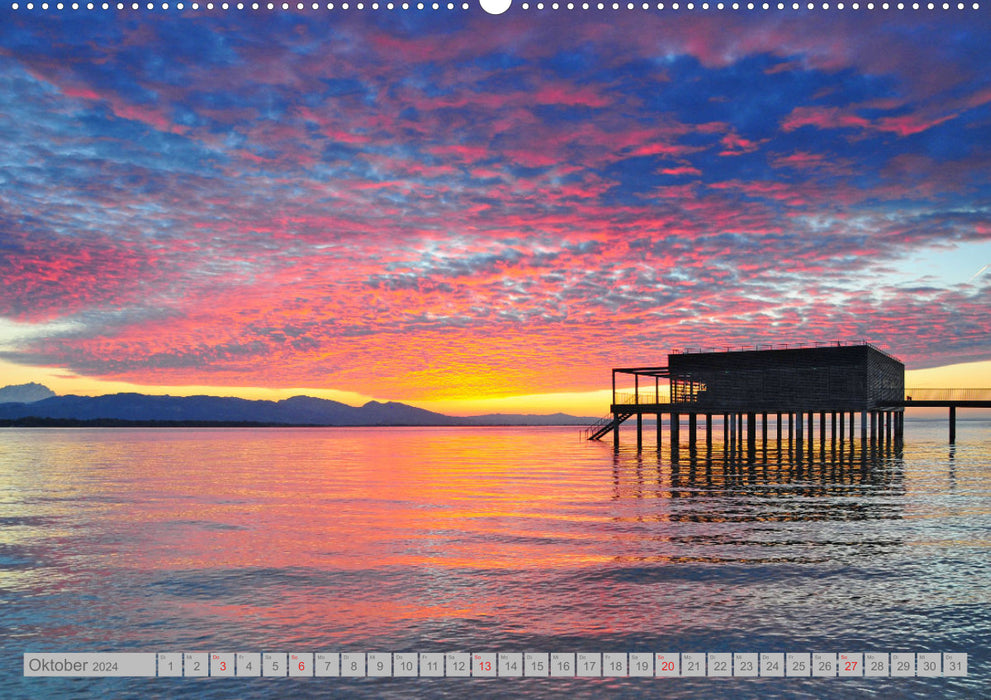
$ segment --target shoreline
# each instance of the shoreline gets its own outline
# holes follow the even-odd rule
[[[43,427],[124,428],[128,427],[143,428],[174,428],[193,427],[216,428],[381,428],[389,427],[422,428],[457,427],[475,428],[480,427],[552,427],[575,428],[583,427],[585,423],[476,423],[472,422],[439,424],[397,423],[325,424],[236,421],[185,421],[151,420],[97,419],[81,419],[27,417],[15,419],[0,419],[0,428]]]

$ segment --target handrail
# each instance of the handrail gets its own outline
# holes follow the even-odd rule
[[[905,388],[905,402],[920,401],[982,401],[991,400],[991,388]]]
[[[583,434],[585,439],[588,439],[591,434],[593,434],[613,421],[615,419],[611,413],[605,416],[594,423],[582,429]]]
[[[752,345],[740,346],[700,347],[692,347],[680,349],[671,349],[671,354],[691,354],[745,351],[750,351],[784,349],[802,349],[826,347],[837,347],[866,346],[883,353],[888,354],[885,350],[864,340],[835,341],[821,341],[790,343],[759,343]]]
[[[655,398],[653,392],[650,392],[648,401],[648,395],[645,393],[638,394],[632,393],[627,393],[617,394],[615,398],[615,404],[632,405],[654,404],[658,402]]]
[[[991,401],[991,388],[905,388],[905,403],[915,401]],[[613,402],[617,405],[653,405],[658,403],[653,391],[639,393],[639,396],[632,392],[617,393]],[[661,403],[677,403],[668,400],[661,400]],[[683,401],[678,403],[688,405],[692,402]],[[666,399],[662,395],[659,399]]]
[[[656,397],[653,391],[641,392],[638,397],[635,393],[617,393],[615,397],[615,405],[648,405],[666,404],[676,403],[671,401],[669,396],[666,396],[663,392],[660,396]],[[679,402],[683,404],[689,402]]]

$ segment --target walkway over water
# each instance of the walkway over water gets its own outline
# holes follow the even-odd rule
[[[987,407],[991,407],[991,388],[942,388],[938,389],[924,388],[906,389],[903,405],[907,407],[932,406]]]
[[[902,408],[913,407],[946,407],[950,410],[948,416],[949,426],[949,442],[954,443],[956,439],[956,408],[991,408],[991,388],[952,388],[950,389],[907,389],[905,399],[902,403]]]
[[[779,411],[769,410],[738,412],[716,412],[700,407],[692,401],[673,402],[661,393],[658,385],[653,392],[617,393],[610,414],[582,432],[586,439],[597,440],[612,432],[618,441],[618,427],[633,416],[637,417],[638,446],[642,440],[642,419],[644,414],[656,416],[659,443],[661,431],[661,417],[668,414],[673,441],[679,439],[680,419],[683,414],[688,416],[690,444],[694,444],[698,416],[703,416],[706,424],[706,440],[711,443],[713,416],[721,416],[727,443],[743,439],[743,420],[746,415],[748,439],[753,441],[758,415],[762,420],[762,434],[766,441],[769,413],[777,417],[777,435],[781,435],[783,430],[782,416],[787,416],[789,439],[802,440],[803,426],[807,415],[809,440],[813,433],[813,414],[818,413],[820,417],[820,435],[826,435],[826,417],[830,415],[831,431],[834,440],[837,435],[837,419],[839,423],[839,438],[843,441],[848,425],[850,440],[854,438],[857,411]],[[956,408],[991,408],[991,388],[908,388],[902,401],[890,401],[871,411],[861,411],[861,439],[873,442],[879,439],[879,431],[894,431],[896,439],[901,439],[905,408],[941,407],[949,409],[949,442],[956,442]],[[657,368],[648,368],[652,376],[662,376]]]

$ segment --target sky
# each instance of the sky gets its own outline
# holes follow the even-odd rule
[[[0,22],[0,385],[40,380],[60,393],[99,394],[125,390],[278,398],[303,393],[346,401],[393,400],[460,415],[495,411],[605,414],[612,367],[661,364],[672,349],[867,340],[905,361],[911,380],[930,386],[991,386],[991,20],[987,11],[523,11],[518,4],[496,18],[474,7],[466,11],[41,11],[3,4]]]

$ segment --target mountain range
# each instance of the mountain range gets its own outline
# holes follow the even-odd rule
[[[0,404],[7,403],[30,403],[56,396],[55,392],[41,384],[33,383],[18,385],[11,385],[0,388]]]
[[[51,391],[39,384],[0,388],[0,421],[19,424],[49,424],[85,422],[108,422],[116,424],[202,424],[206,423],[276,425],[361,426],[587,425],[595,420],[561,413],[546,415],[493,414],[468,417],[453,417],[400,403],[371,401],[359,407],[335,401],[305,396],[298,396],[279,401],[257,400],[203,395],[184,397],[121,393],[90,397],[73,395],[57,396],[25,401],[12,401],[6,397],[38,396]],[[13,391],[26,386],[41,387],[27,392]]]

